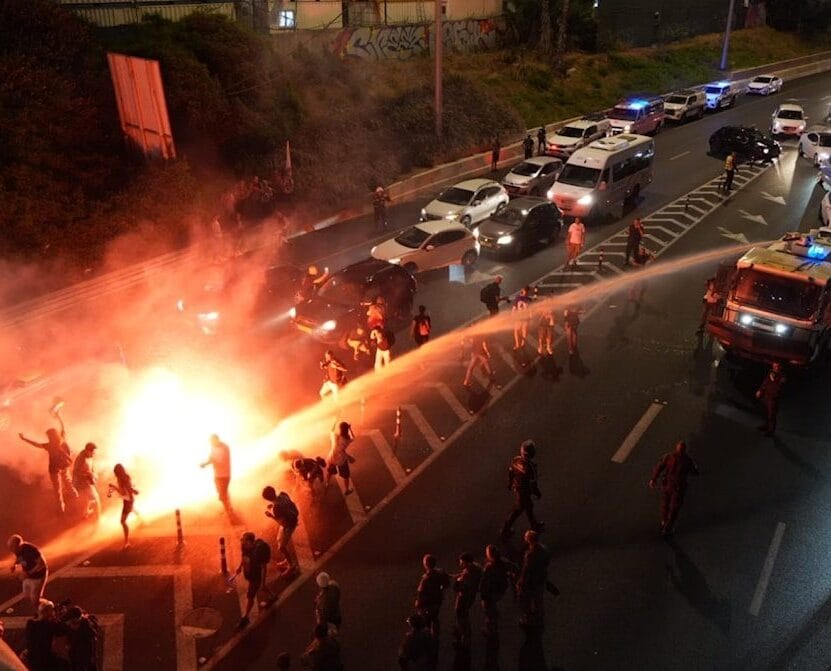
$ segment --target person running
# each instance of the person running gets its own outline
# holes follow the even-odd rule
[[[338,583],[331,579],[330,575],[325,572],[320,572],[316,577],[316,583],[318,587],[318,592],[315,598],[314,605],[315,619],[317,624],[325,623],[339,629],[342,624],[342,617],[340,605],[341,591]]]
[[[119,463],[114,466],[113,473],[116,479],[115,483],[109,483],[107,495],[109,499],[114,491],[122,498],[122,510],[120,518],[120,523],[123,531],[124,539],[123,549],[130,548],[129,535],[129,528],[127,522],[129,515],[133,512],[135,497],[140,492],[133,487],[131,478],[122,464]]]
[[[320,389],[319,393],[321,400],[330,394],[337,400],[339,389],[345,385],[347,369],[335,356],[333,350],[325,350],[324,359],[319,363],[320,367],[324,372],[324,381]]]
[[[534,458],[536,454],[536,446],[532,440],[524,440],[520,447],[520,454],[512,458],[508,471],[508,488],[515,496],[515,505],[508,517],[504,522],[501,534],[503,538],[510,536],[514,522],[524,513],[526,514],[529,524],[533,530],[540,531],[545,527],[535,516],[533,498],[541,498],[541,494],[538,484],[538,470]]]
[[[96,478],[94,472],[93,459],[97,446],[89,441],[75,459],[72,471],[72,482],[74,487],[85,500],[84,519],[94,515],[97,520],[101,513],[101,503],[99,494],[96,487]]]
[[[538,314],[537,323],[538,355],[542,356],[546,354],[553,357],[553,346],[555,333],[556,319],[556,315],[553,307],[547,306]]]
[[[697,333],[703,333],[707,325],[708,319],[714,312],[720,300],[720,296],[717,290],[715,278],[708,278],[706,284],[706,290],[702,300],[702,313]]]
[[[776,430],[779,400],[782,388],[786,379],[781,363],[774,362],[755,395],[763,404],[765,408],[766,422],[758,428],[767,436],[773,436]]]
[[[673,451],[662,456],[654,468],[648,484],[650,489],[655,489],[659,479],[661,480],[660,519],[659,531],[662,536],[667,536],[673,533],[675,522],[682,506],[690,476],[697,476],[699,472],[697,465],[687,453],[687,447],[685,441],[678,441]]]
[[[211,449],[209,457],[205,462],[199,465],[203,468],[212,465],[214,472],[214,480],[218,497],[229,517],[233,517],[233,510],[230,502],[229,493],[229,486],[231,478],[231,460],[230,449],[228,445],[221,441],[217,434],[211,434],[210,439]]]
[[[625,252],[625,265],[629,265],[631,257],[635,255],[640,246],[645,230],[640,218],[635,218],[629,225],[627,233],[627,240]]]
[[[341,420],[333,429],[331,433],[331,446],[327,461],[327,468],[325,485],[328,489],[332,475],[338,474],[344,480],[344,494],[348,495],[353,491],[350,487],[350,464],[356,460],[348,452],[349,447],[354,440],[355,436],[349,423]]]
[[[567,233],[567,257],[566,266],[573,268],[577,266],[577,259],[581,252],[585,243],[586,231],[585,226],[578,216],[569,226]]]
[[[578,351],[578,330],[580,323],[580,316],[582,309],[578,306],[573,305],[568,307],[564,311],[564,327],[569,355],[572,356]]]
[[[472,554],[465,552],[460,555],[458,561],[461,571],[454,578],[453,589],[456,594],[454,609],[456,622],[454,631],[456,647],[464,649],[470,648],[471,642],[471,632],[470,611],[478,596],[482,572],[482,568],[474,559]]]
[[[471,388],[471,378],[477,366],[481,367],[482,371],[486,374],[489,380],[489,384],[494,384],[495,380],[495,376],[490,361],[491,355],[485,335],[476,335],[465,338],[464,345],[469,348],[470,354],[465,376],[463,382],[463,386],[467,388]]]
[[[530,318],[530,313],[529,306],[532,300],[530,293],[530,287],[526,286],[520,290],[513,303],[512,310],[515,314],[516,318],[514,326],[514,350],[516,351],[525,347],[527,337]]]
[[[440,628],[439,621],[439,615],[445,592],[450,586],[452,578],[442,569],[437,567],[437,558],[431,554],[424,554],[422,561],[424,572],[419,582],[415,603],[415,607],[420,615],[424,618],[425,624],[438,641]]]
[[[26,438],[22,432],[18,434],[20,439],[34,447],[45,450],[48,455],[48,470],[58,509],[62,515],[65,511],[65,494],[69,494],[74,498],[78,498],[78,492],[73,486],[69,474],[69,468],[73,465],[70,449],[66,441],[66,434],[64,424],[59,414],[54,413],[60,424],[60,429],[50,428],[46,430],[47,442],[42,443]]]
[[[241,538],[241,562],[229,582],[233,582],[241,573],[247,582],[246,597],[246,607],[238,625],[240,629],[250,624],[250,616],[260,590],[265,587],[267,566],[270,556],[270,548],[266,542],[257,538],[253,532],[244,532]]]
[[[321,457],[315,458],[301,458],[295,459],[292,463],[292,471],[298,480],[305,483],[311,496],[315,497],[315,482],[320,482],[322,487],[324,480],[324,476],[326,465],[326,461]]]
[[[426,305],[418,305],[418,314],[414,316],[411,327],[411,331],[413,339],[418,348],[429,341],[432,326],[430,317],[426,312]]]
[[[374,219],[376,232],[384,232],[388,230],[387,213],[387,205],[391,200],[388,191],[380,185],[374,190],[372,199],[373,201]]]
[[[282,491],[278,494],[272,486],[266,486],[262,492],[262,498],[269,502],[265,515],[276,521],[280,527],[277,539],[277,548],[285,558],[278,565],[283,571],[283,577],[299,572],[299,560],[293,544],[292,537],[299,523],[299,510],[288,494]]]
[[[11,567],[11,573],[15,572],[19,565],[22,571],[22,596],[33,606],[37,606],[40,599],[42,599],[48,577],[48,566],[39,548],[33,544],[25,541],[20,534],[14,534],[7,540],[7,548],[14,554],[15,559]]]
[[[498,604],[515,581],[517,577],[519,569],[516,565],[502,557],[499,547],[490,543],[485,549],[486,560],[483,569],[480,587],[481,604],[484,615],[483,634],[487,639],[498,642],[499,632],[498,633],[499,617]]]
[[[391,357],[392,337],[389,331],[381,325],[372,329],[370,333],[370,341],[374,344],[375,350],[375,356],[374,369],[377,373],[390,364]]]
[[[480,300],[486,307],[490,315],[495,316],[499,311],[499,303],[503,301],[510,301],[509,297],[501,295],[501,285],[503,278],[500,274],[494,277],[492,282],[484,286],[480,292]]]

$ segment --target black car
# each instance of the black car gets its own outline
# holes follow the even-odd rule
[[[485,220],[474,232],[483,253],[522,256],[530,250],[548,245],[560,237],[562,226],[562,214],[557,206],[545,199],[530,197],[515,198],[500,212]]]
[[[740,161],[770,161],[778,157],[781,152],[780,144],[754,127],[742,126],[724,126],[711,135],[709,139],[709,153],[714,156],[724,157],[731,152],[735,152]]]
[[[325,343],[337,343],[343,341],[348,332],[358,325],[364,323],[368,304],[381,295],[386,301],[388,322],[392,328],[409,323],[416,289],[416,282],[412,275],[402,267],[380,260],[369,258],[346,267],[332,274],[320,287],[314,297],[302,301],[296,305],[292,313],[294,323],[298,329]]]

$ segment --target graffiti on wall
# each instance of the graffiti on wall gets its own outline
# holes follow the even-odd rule
[[[430,51],[430,25],[422,25],[382,26],[347,28],[339,32],[332,44],[332,51],[343,59],[347,57],[374,60],[391,59],[405,60]],[[461,20],[442,23],[443,41],[446,49],[456,52],[465,53],[494,49],[504,41],[507,31],[504,23],[494,19]]]

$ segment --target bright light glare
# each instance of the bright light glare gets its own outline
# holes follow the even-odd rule
[[[504,236],[500,236],[497,240],[497,244],[502,245],[506,245],[510,244],[513,240],[513,236],[511,235],[502,235]]]
[[[583,196],[576,202],[580,205],[591,205],[593,201],[593,196],[589,194]]]
[[[337,322],[334,320],[328,320],[321,325],[321,330],[329,332],[334,330],[337,326]]]
[[[778,322],[775,326],[775,333],[778,335],[784,335],[789,331],[788,326],[785,325]]]
[[[744,313],[746,314],[740,314],[740,323],[743,325],[748,326],[746,325],[751,325],[753,321],[753,319],[752,315]]]

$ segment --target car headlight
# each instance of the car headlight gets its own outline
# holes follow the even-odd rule
[[[553,200],[554,198],[554,192],[553,188],[551,189],[549,189],[546,195],[549,200]]]
[[[577,200],[577,204],[582,205],[591,205],[593,201],[593,197],[591,194],[587,194]]]
[[[473,237],[478,240],[480,236],[480,232],[478,227],[472,231],[472,233]]]
[[[785,335],[789,332],[789,328],[786,324],[777,323],[775,326],[775,334],[781,336]]]
[[[626,124],[624,127],[624,132],[631,132],[632,126],[631,124]]]
[[[370,251],[371,255],[375,256],[374,255],[376,251],[377,247],[378,246],[373,246]]]
[[[328,332],[334,331],[337,326],[337,322],[334,320],[328,320],[321,325],[321,330]]]
[[[497,244],[500,245],[507,245],[512,243],[514,239],[512,235],[502,235],[504,236],[500,236],[497,240]]]
[[[212,312],[200,313],[198,316],[199,319],[205,321],[216,321],[219,317],[219,312],[215,311],[210,311]]]
[[[739,317],[739,321],[742,325],[747,326],[751,325],[753,322],[753,316],[746,313],[742,313]]]
[[[420,213],[421,215],[421,217],[426,217],[427,213],[425,208],[422,208]]]
[[[390,264],[394,264],[397,265],[401,263],[401,258],[399,257],[395,257],[397,258],[391,258],[387,260]]]
[[[762,149],[764,154],[768,154],[770,150],[768,150],[770,149],[766,147]]]
[[[289,316],[291,319],[295,319],[297,315],[297,312],[296,307],[292,307],[288,312]]]
[[[458,218],[460,213],[456,212],[452,212],[445,215],[445,218],[449,220],[454,220]]]

